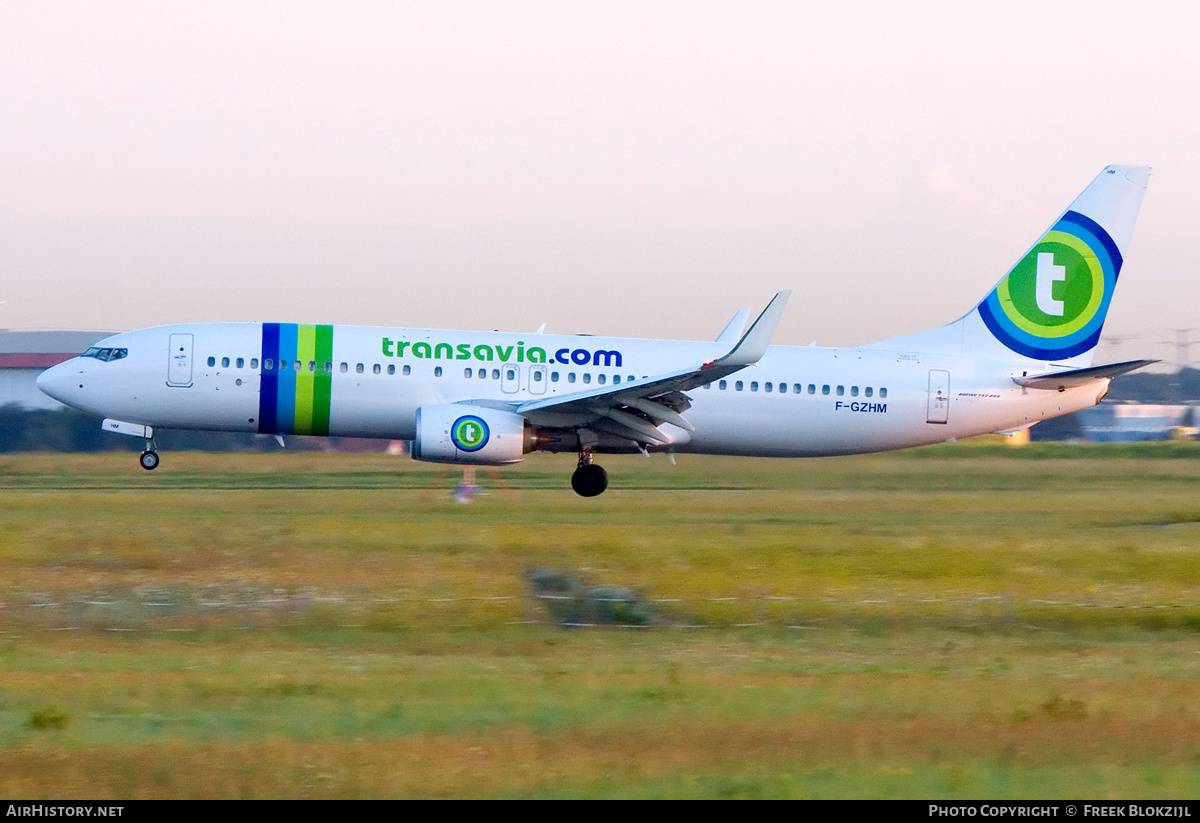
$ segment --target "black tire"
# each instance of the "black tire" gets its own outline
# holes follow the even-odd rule
[[[594,497],[604,492],[607,487],[607,473],[601,466],[594,464],[586,464],[578,467],[573,474],[571,480],[572,487],[577,494],[586,497]]]
[[[159,457],[156,451],[147,450],[140,454],[139,462],[142,468],[146,470],[154,470],[159,464]]]

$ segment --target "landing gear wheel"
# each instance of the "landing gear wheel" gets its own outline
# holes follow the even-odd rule
[[[141,453],[139,460],[141,467],[146,470],[154,470],[159,464],[160,460],[156,451],[148,450]]]
[[[582,497],[594,497],[604,492],[607,487],[607,473],[601,466],[588,463],[579,466],[572,475],[571,482],[573,490]]]

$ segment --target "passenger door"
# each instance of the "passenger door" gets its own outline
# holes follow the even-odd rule
[[[169,357],[168,364],[167,385],[175,387],[188,387],[192,385],[193,334],[178,333],[169,335]]]

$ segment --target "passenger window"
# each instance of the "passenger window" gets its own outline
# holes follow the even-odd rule
[[[272,359],[265,359],[263,362],[263,366],[264,370],[273,370],[274,366],[274,363]]]
[[[742,381],[736,381],[735,383],[735,387],[736,391],[742,391],[744,386]]]
[[[802,388],[801,384],[793,384],[793,394],[799,394],[802,392]]]
[[[758,382],[753,380],[750,384],[750,390],[753,392],[757,392],[759,388]]]
[[[390,376],[394,376],[396,372],[396,368],[394,364],[389,364],[387,368],[387,374]]]
[[[515,370],[511,368],[506,369],[506,374],[505,379],[510,380],[514,380],[516,376]]]
[[[773,384],[770,382],[766,382],[764,385],[764,391],[768,393],[772,392],[772,388]]]
[[[822,394],[825,395],[829,395],[830,393],[830,387],[827,383],[822,386]]]
[[[858,386],[852,386],[850,392],[851,397],[857,397],[859,392]]]
[[[499,369],[492,369],[492,380],[496,380],[500,379],[500,373]]]
[[[487,369],[479,369],[477,375],[479,379],[486,379],[487,375]]]
[[[583,384],[591,384],[591,373],[583,373]]]
[[[844,395],[844,388],[841,384],[836,387],[836,395],[840,397]]]
[[[468,379],[473,378],[473,370],[470,368],[466,368],[464,371],[464,377]]]
[[[216,365],[216,358],[211,356],[207,358],[207,366],[212,367]]]
[[[403,375],[407,376],[411,374],[411,367],[408,365],[404,365],[402,371]]]
[[[361,374],[364,372],[364,364],[360,363],[359,363],[357,364],[356,365],[356,373]]]
[[[568,373],[567,380],[568,383],[576,383],[576,377],[575,373]]]
[[[252,358],[250,362],[250,369],[258,369],[259,362],[257,358]]]
[[[864,392],[865,396],[869,398],[873,396],[873,387],[866,387]]]
[[[339,371],[342,373],[346,373],[348,370],[348,365],[345,361],[339,364]]]
[[[879,393],[879,397],[881,398],[885,398],[888,396],[888,392],[886,388],[880,388]]]
[[[559,381],[559,372],[551,372],[550,377],[550,382],[555,382],[555,383]]]
[[[373,367],[373,374],[378,375],[381,373],[381,368],[380,364],[374,364]]]
[[[597,380],[598,384],[604,385],[606,382],[606,375],[604,374],[597,375]]]
[[[286,371],[288,368],[288,361],[284,361],[280,360],[278,363],[278,369],[281,371]]]
[[[443,373],[443,370],[441,366],[437,366],[439,367],[435,367],[434,374],[435,377],[441,377]]]
[[[294,361],[294,367],[295,371],[300,372],[302,369],[302,362],[298,360]]]
[[[613,379],[613,383],[616,384],[620,384],[621,382],[621,376],[619,375],[614,375]]]
[[[240,357],[236,359],[236,368],[241,369],[243,368],[245,363],[244,358]]]
[[[317,365],[315,361],[308,361],[308,371],[311,373],[315,373]]]
[[[816,388],[815,384],[809,384],[807,390],[809,395],[815,394]]]
[[[228,368],[230,364],[230,357],[223,357],[221,361],[222,368]]]
[[[532,371],[531,377],[534,382],[541,382],[543,378],[543,374],[540,369]]]
[[[727,381],[725,380],[720,380],[719,383],[719,390],[723,391],[727,389]]]

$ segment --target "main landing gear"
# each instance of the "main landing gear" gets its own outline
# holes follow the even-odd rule
[[[139,458],[139,463],[142,468],[146,470],[153,470],[158,467],[160,460],[159,456],[156,450],[156,443],[152,438],[146,441],[145,449],[141,454]]]
[[[606,491],[608,481],[606,471],[600,466],[592,463],[592,454],[589,450],[581,453],[578,466],[572,476],[571,481],[572,487],[577,494],[586,497],[594,497]]]

